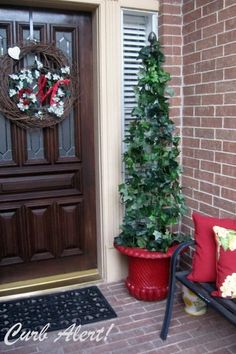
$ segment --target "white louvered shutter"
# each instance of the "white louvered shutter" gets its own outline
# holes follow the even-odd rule
[[[133,14],[124,12],[123,21],[123,136],[125,136],[129,123],[132,120],[136,117],[131,117],[131,113],[136,104],[136,100],[135,95],[133,89],[137,82],[137,77],[139,70],[140,64],[140,60],[137,60],[138,54],[141,48],[147,44],[147,38],[149,34],[153,27],[153,15],[134,12]]]

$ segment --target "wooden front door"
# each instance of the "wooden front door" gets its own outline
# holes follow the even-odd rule
[[[96,268],[96,230],[94,141],[92,65],[92,38],[91,13],[82,13],[42,10],[35,9],[32,13],[34,34],[35,39],[44,42],[53,42],[68,55],[73,63],[78,65],[79,71],[79,87],[78,98],[68,118],[53,128],[24,130],[9,122],[4,116],[0,114],[0,283],[36,278]],[[7,48],[30,37],[29,9],[1,7],[0,12],[0,55],[6,54]]]

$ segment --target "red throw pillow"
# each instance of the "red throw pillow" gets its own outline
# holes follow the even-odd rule
[[[216,262],[216,269],[217,273],[216,284],[217,290],[212,292],[212,296],[219,296],[225,298],[236,298],[236,230],[227,229],[220,227],[216,226],[212,229],[214,229],[216,244]]]
[[[236,219],[223,219],[215,218],[207,216],[194,212],[192,216],[193,218],[195,229],[195,236],[194,234],[196,245],[195,252],[194,252],[192,264],[192,270],[188,277],[189,280],[199,282],[216,282],[216,247],[213,226],[218,226],[236,230]]]

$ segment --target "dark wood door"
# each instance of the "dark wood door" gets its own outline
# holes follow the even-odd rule
[[[78,65],[79,71],[79,87],[78,98],[68,118],[54,128],[24,130],[9,122],[4,116],[0,114],[0,277],[0,283],[20,280],[90,269],[96,267],[96,227],[94,159],[94,144],[92,64],[92,38],[91,13],[75,13],[34,9],[33,16],[34,39],[44,42],[53,42],[70,57],[72,63]],[[12,45],[28,38],[30,33],[29,18],[29,11],[25,8],[13,8],[1,7],[0,12],[0,55],[5,54]]]

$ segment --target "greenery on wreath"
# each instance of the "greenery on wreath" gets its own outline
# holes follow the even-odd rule
[[[40,119],[43,119],[45,114],[51,114],[57,117],[62,117],[64,113],[64,99],[70,95],[68,87],[70,80],[70,67],[68,66],[62,67],[56,70],[50,70],[43,66],[40,60],[35,55],[35,62],[31,69],[22,69],[20,72],[9,75],[9,95],[14,101],[20,111],[25,112],[30,116]]]
[[[175,127],[173,122],[169,117],[169,98],[174,93],[167,85],[171,75],[162,68],[164,57],[154,33],[150,33],[149,38],[150,45],[142,48],[139,54],[142,64],[138,79],[138,84],[135,90],[138,105],[133,109],[132,114],[136,118],[130,125],[124,141],[126,145],[126,150],[123,156],[126,177],[124,183],[120,184],[119,189],[122,201],[125,207],[125,212],[120,235],[115,238],[115,243],[122,246],[145,248],[151,251],[162,251],[166,252],[173,243],[182,241],[183,236],[171,232],[171,226],[177,223],[180,217],[185,212],[184,200],[180,184],[181,169],[178,162],[179,148],[179,137],[174,133]]]

